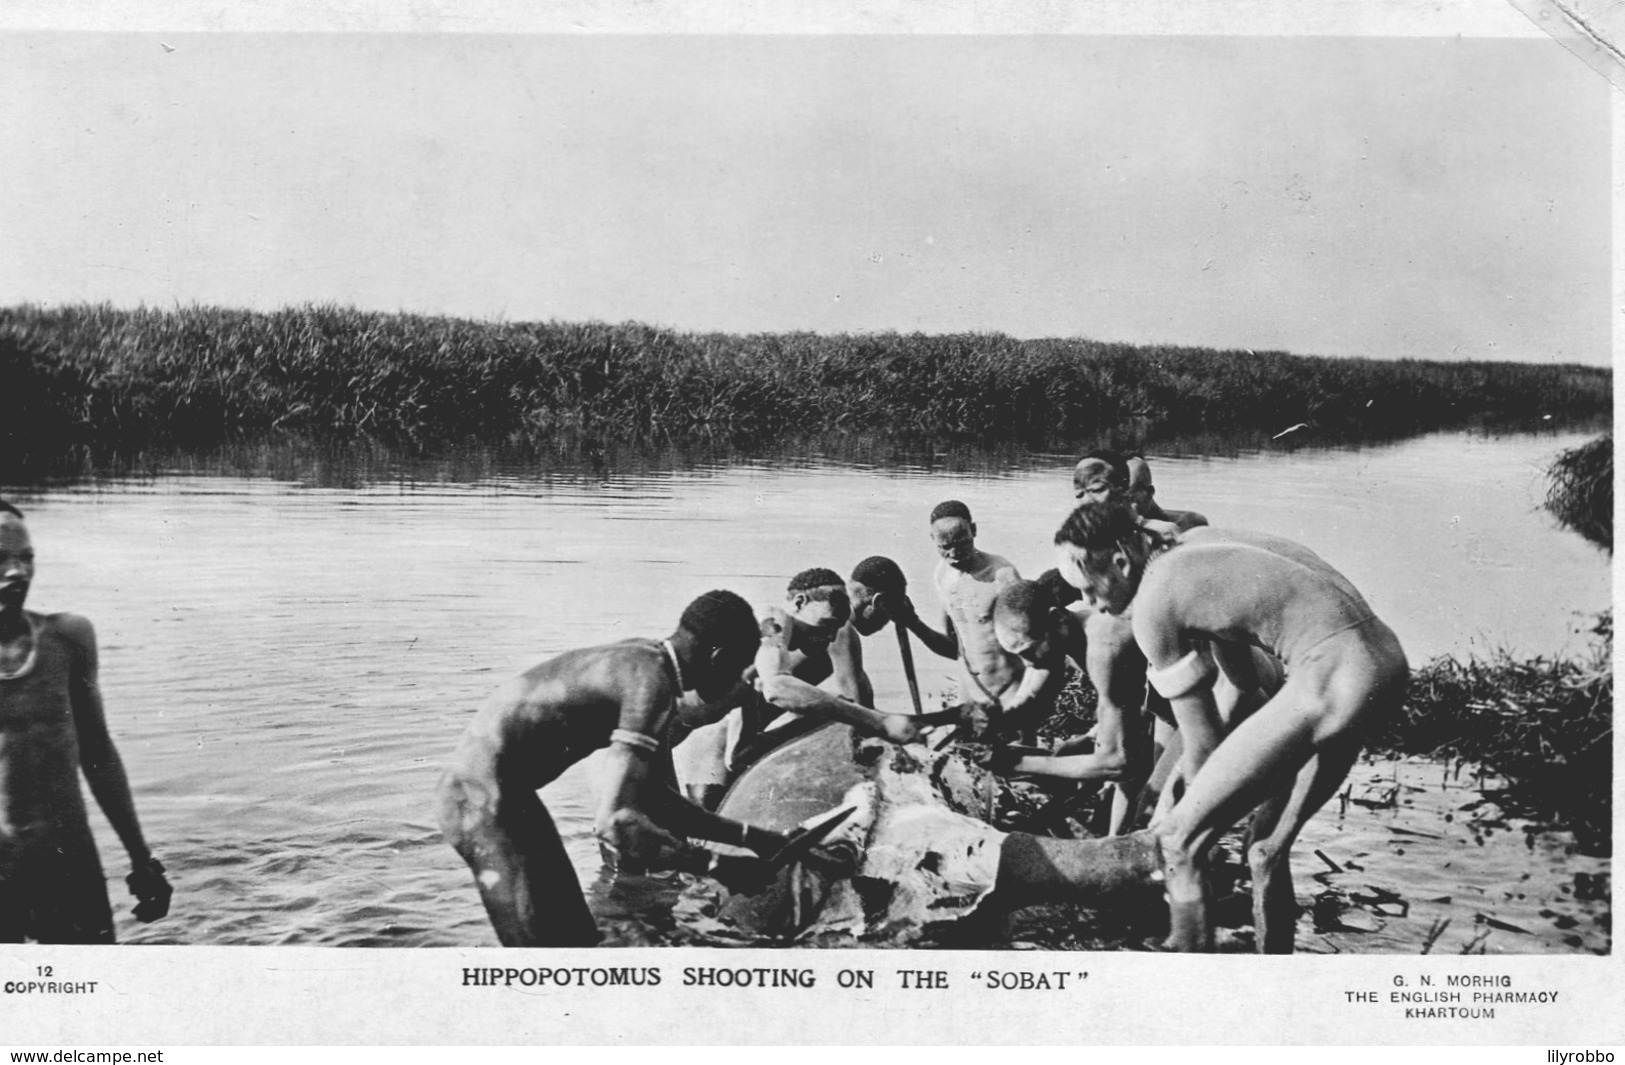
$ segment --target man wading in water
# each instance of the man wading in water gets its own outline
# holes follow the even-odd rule
[[[167,915],[172,890],[143,838],[123,765],[109,733],[99,690],[96,637],[88,619],[67,613],[41,615],[23,609],[35,569],[31,542],[21,511],[0,500],[0,942],[34,941],[53,944],[114,942],[114,926],[104,875],[95,846],[77,776],[82,769],[91,791],[127,851],[133,870],[126,880],[138,903],[133,912],[147,923]]]
[[[573,764],[608,746],[594,833],[626,869],[684,869],[738,882],[754,879],[766,864],[759,859],[718,857],[687,842],[685,836],[732,844],[766,855],[778,852],[788,837],[717,816],[682,798],[674,789],[667,734],[685,690],[715,701],[732,689],[759,646],[758,624],[749,604],[732,592],[714,591],[698,597],[685,609],[676,632],[664,641],[637,639],[568,652],[532,668],[498,691],[474,717],[439,785],[440,821],[445,838],[469,864],[498,937],[505,946],[586,946],[598,943],[599,934],[557,830],[536,792]]]
[[[1409,670],[1398,640],[1343,576],[1306,548],[1286,540],[1254,532],[1198,528],[1169,541],[1144,526],[1130,505],[1120,502],[1081,504],[1055,534],[1060,572],[1100,611],[1119,616],[1133,603],[1132,634],[1149,663],[1147,682],[1170,701],[1186,749],[1181,767],[1188,790],[1156,828],[1126,838],[1149,844],[1134,863],[1147,873],[1162,865],[1170,909],[1170,948],[1209,951],[1214,941],[1203,868],[1216,836],[1254,810],[1248,855],[1253,880],[1255,933],[1260,951],[1287,953],[1294,947],[1295,904],[1288,856],[1300,829],[1345,779],[1370,728],[1400,706]],[[1221,669],[1243,689],[1256,688],[1251,648],[1260,647],[1284,665],[1285,681],[1266,703],[1227,732],[1213,693]]]

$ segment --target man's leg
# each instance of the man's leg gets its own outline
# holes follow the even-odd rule
[[[1247,852],[1252,879],[1254,921],[1257,950],[1262,953],[1290,954],[1295,946],[1296,904],[1290,865],[1290,848],[1305,823],[1330,797],[1346,777],[1358,753],[1359,744],[1349,743],[1332,750],[1322,750],[1299,772],[1290,792],[1266,801],[1254,815]]]
[[[1400,705],[1410,673],[1397,641],[1384,625],[1380,631],[1351,633],[1344,641],[1338,661],[1321,673],[1319,689],[1330,728],[1316,737],[1316,754],[1300,771],[1284,804],[1270,803],[1255,816],[1247,852],[1253,880],[1255,931],[1260,952],[1290,953],[1294,947],[1296,907],[1290,868],[1290,849],[1307,820],[1324,805],[1342,784],[1357,758],[1366,721],[1386,715]]]
[[[444,835],[470,867],[496,933],[504,946],[594,946],[600,938],[573,866],[548,812],[532,790],[495,795],[485,784],[448,780],[441,787],[441,818]]]
[[[1216,835],[1269,798],[1280,786],[1281,780],[1297,773],[1315,753],[1315,732],[1318,722],[1307,693],[1290,681],[1282,691],[1221,741],[1194,775],[1185,780],[1186,792],[1157,828],[1164,852],[1170,915],[1170,948],[1188,951],[1210,950],[1213,942],[1204,871],[1207,851]],[[1183,720],[1180,729],[1183,740],[1189,740]]]
[[[1144,717],[1146,661],[1133,636],[1131,623],[1122,618],[1094,613],[1086,621],[1086,675],[1097,691],[1097,714],[1096,751],[1104,779],[1116,781],[1107,834],[1118,835],[1133,828],[1140,805],[1139,797],[1152,770],[1151,737]]]
[[[19,899],[26,914],[23,930],[26,936],[42,944],[111,944],[115,942],[114,924],[104,872],[88,831],[82,840],[40,848],[37,867],[27,876]]]

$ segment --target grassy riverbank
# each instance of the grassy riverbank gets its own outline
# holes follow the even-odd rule
[[[1546,507],[1562,523],[1596,545],[1612,552],[1613,526],[1613,436],[1609,432],[1582,446],[1565,451],[1559,455],[1548,472],[1549,486]]]
[[[1613,755],[1612,612],[1598,618],[1587,657],[1564,660],[1541,658],[1519,661],[1503,651],[1483,660],[1436,659],[1413,672],[1411,689],[1402,711],[1372,738],[1369,747],[1380,752],[1454,759],[1480,768],[1504,781],[1493,794],[1507,812],[1572,829],[1588,854],[1608,853],[1611,844]]]
[[[1322,434],[1402,435],[1489,417],[1538,422],[1544,415],[1591,417],[1611,409],[1611,371],[1575,366],[1318,358],[1279,353],[1107,344],[1078,339],[1018,341],[998,334],[823,336],[803,333],[745,336],[679,333],[635,324],[495,323],[317,307],[263,313],[211,308],[128,311],[88,306],[0,308],[0,357],[9,385],[0,403],[0,431],[41,448],[79,445],[196,447],[277,431],[426,444],[467,440],[537,444],[567,437],[668,442],[705,437],[747,443],[795,433],[838,431],[1047,444],[1217,429],[1275,431],[1303,421]]]

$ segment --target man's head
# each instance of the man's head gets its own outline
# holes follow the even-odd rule
[[[1019,580],[1003,588],[995,601],[993,617],[994,632],[1001,648],[1031,665],[1043,662],[1051,656],[1060,608],[1046,587],[1035,581]]]
[[[1155,491],[1150,467],[1146,459],[1140,455],[1131,455],[1126,459],[1129,476],[1128,497],[1140,513],[1146,513],[1154,504]]]
[[[958,500],[949,500],[938,504],[932,511],[930,517],[931,537],[939,555],[946,561],[957,568],[966,566],[975,556],[975,542],[976,529],[968,507]]]
[[[1063,578],[1057,568],[1052,568],[1045,571],[1035,578],[1034,582],[1047,592],[1057,607],[1065,608],[1082,599],[1081,592]]]
[[[790,614],[799,625],[798,644],[827,646],[850,618],[851,610],[846,584],[833,570],[820,567],[805,570],[795,575],[788,584],[786,598]]]
[[[851,604],[853,627],[863,636],[871,635],[880,629],[892,618],[885,605],[886,600],[901,599],[906,593],[907,581],[899,566],[888,557],[872,556],[860,562],[854,569],[847,586]]]
[[[1129,490],[1130,474],[1126,460],[1119,452],[1104,448],[1090,451],[1076,464],[1073,474],[1074,497],[1082,501],[1092,501],[1103,502],[1119,498]]]
[[[1069,583],[1080,590],[1096,610],[1114,614],[1121,613],[1132,600],[1142,574],[1146,556],[1137,514],[1125,499],[1108,502],[1089,501],[1078,506],[1061,525],[1054,536],[1059,573]]]
[[[760,643],[760,629],[752,609],[744,599],[731,591],[714,590],[697,597],[685,609],[679,622],[679,636],[685,636],[691,648],[688,681],[702,699],[717,699],[729,692],[754,657]]]
[[[34,575],[34,555],[28,531],[21,511],[9,502],[0,499],[0,614],[21,611]]]

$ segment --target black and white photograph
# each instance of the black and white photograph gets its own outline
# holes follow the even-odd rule
[[[226,12],[187,2],[21,7],[0,19],[0,1010],[0,1045],[742,1042],[1615,1044],[1625,1041],[1611,923],[1615,781],[1612,664],[1616,131],[1622,70],[1561,6],[1535,3],[1190,5],[834,6],[774,14],[743,5],[444,4]]]

